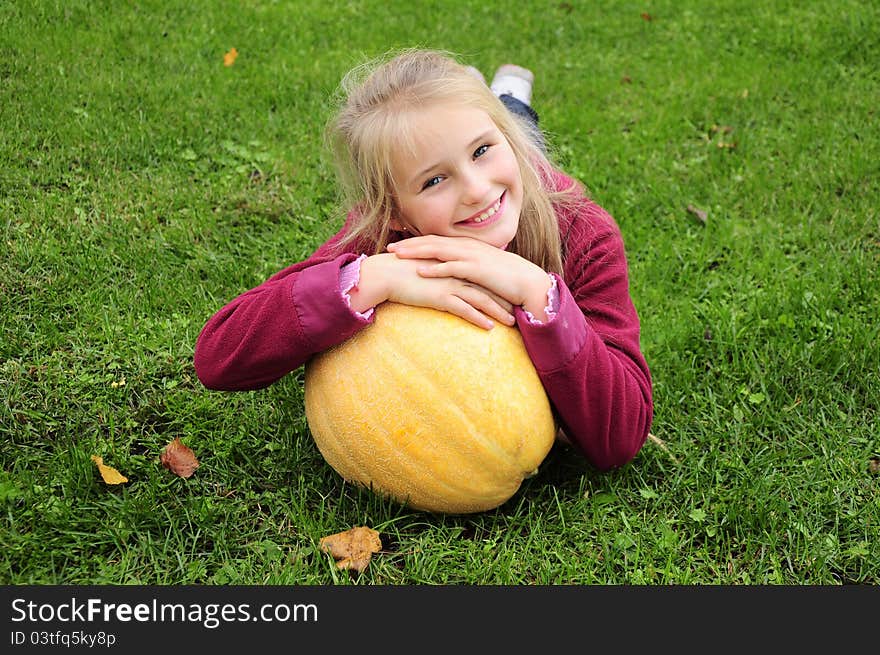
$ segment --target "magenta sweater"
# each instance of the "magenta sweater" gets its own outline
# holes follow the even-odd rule
[[[653,414],[651,375],[640,349],[640,322],[629,293],[628,271],[623,241],[618,226],[607,212],[584,196],[574,209],[558,211],[564,250],[564,272],[557,280],[559,295],[556,316],[543,325],[530,322],[522,308],[515,308],[516,321],[527,349],[568,439],[596,468],[604,470],[623,465],[635,457],[647,437]],[[235,298],[209,319],[197,339],[194,362],[197,375],[207,388],[222,390],[249,390],[263,388],[300,367],[313,355],[344,341],[374,320],[353,313],[340,289],[340,268],[358,258],[357,246],[341,252],[335,247],[347,230],[347,225],[306,260],[283,269],[263,283]],[[555,181],[562,187],[570,180],[559,172]]]

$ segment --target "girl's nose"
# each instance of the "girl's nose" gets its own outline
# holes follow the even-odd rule
[[[463,199],[466,204],[478,204],[485,201],[490,189],[490,185],[487,177],[478,171],[472,170],[464,175],[463,186]]]

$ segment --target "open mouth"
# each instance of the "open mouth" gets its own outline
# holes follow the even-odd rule
[[[478,214],[464,221],[459,222],[458,225],[472,227],[483,227],[495,222],[502,215],[505,204],[506,190],[494,204],[482,211]]]

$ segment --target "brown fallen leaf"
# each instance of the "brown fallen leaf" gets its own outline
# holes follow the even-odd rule
[[[880,473],[880,457],[871,457],[869,461],[869,472],[875,475]]]
[[[707,211],[699,209],[690,203],[686,208],[687,211],[694,216],[704,225],[707,223]]]
[[[321,538],[319,545],[322,552],[327,552],[337,560],[337,568],[342,569],[353,569],[361,573],[366,569],[374,552],[379,552],[382,546],[378,531],[365,526],[359,526],[348,530]]]
[[[104,464],[102,457],[93,454],[90,459],[96,464],[101,475],[105,483],[113,485],[124,483],[129,480],[116,469]]]
[[[161,454],[160,461],[163,466],[179,476],[185,478],[189,478],[199,466],[199,462],[195,456],[193,451],[182,443],[179,437],[177,437],[166,445]]]
[[[228,52],[224,54],[223,62],[225,67],[229,67],[233,65],[238,55],[237,49],[233,47]]]

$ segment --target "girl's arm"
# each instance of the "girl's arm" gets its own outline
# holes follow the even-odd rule
[[[603,470],[621,466],[634,458],[646,439],[653,415],[652,386],[649,369],[640,349],[640,322],[629,293],[628,271],[622,238],[617,226],[600,207],[590,204],[588,210],[593,216],[579,222],[582,228],[569,232],[565,270],[566,283],[557,276],[559,301],[555,317],[545,324],[534,324],[528,321],[523,310],[517,310],[517,322],[527,348],[569,440],[598,468]]]
[[[340,289],[340,269],[357,258],[354,253],[335,254],[333,248],[344,232],[340,232],[306,260],[285,268],[263,283],[232,300],[209,319],[197,338],[194,357],[196,373],[206,387],[219,390],[247,390],[265,387],[302,365],[311,356],[343,341],[370,323],[371,319],[358,314],[350,308]]]
[[[335,254],[335,245],[344,233],[344,229],[306,260],[286,268],[255,288],[244,293],[229,303],[208,320],[197,339],[194,360],[197,376],[206,387],[219,390],[249,390],[265,387],[302,365],[312,356],[344,341],[372,322],[372,308],[386,300],[448,311],[489,330],[495,321],[514,324],[511,305],[489,291],[458,279],[425,279],[416,272],[421,262],[401,260],[389,252],[362,258],[353,253]]]

